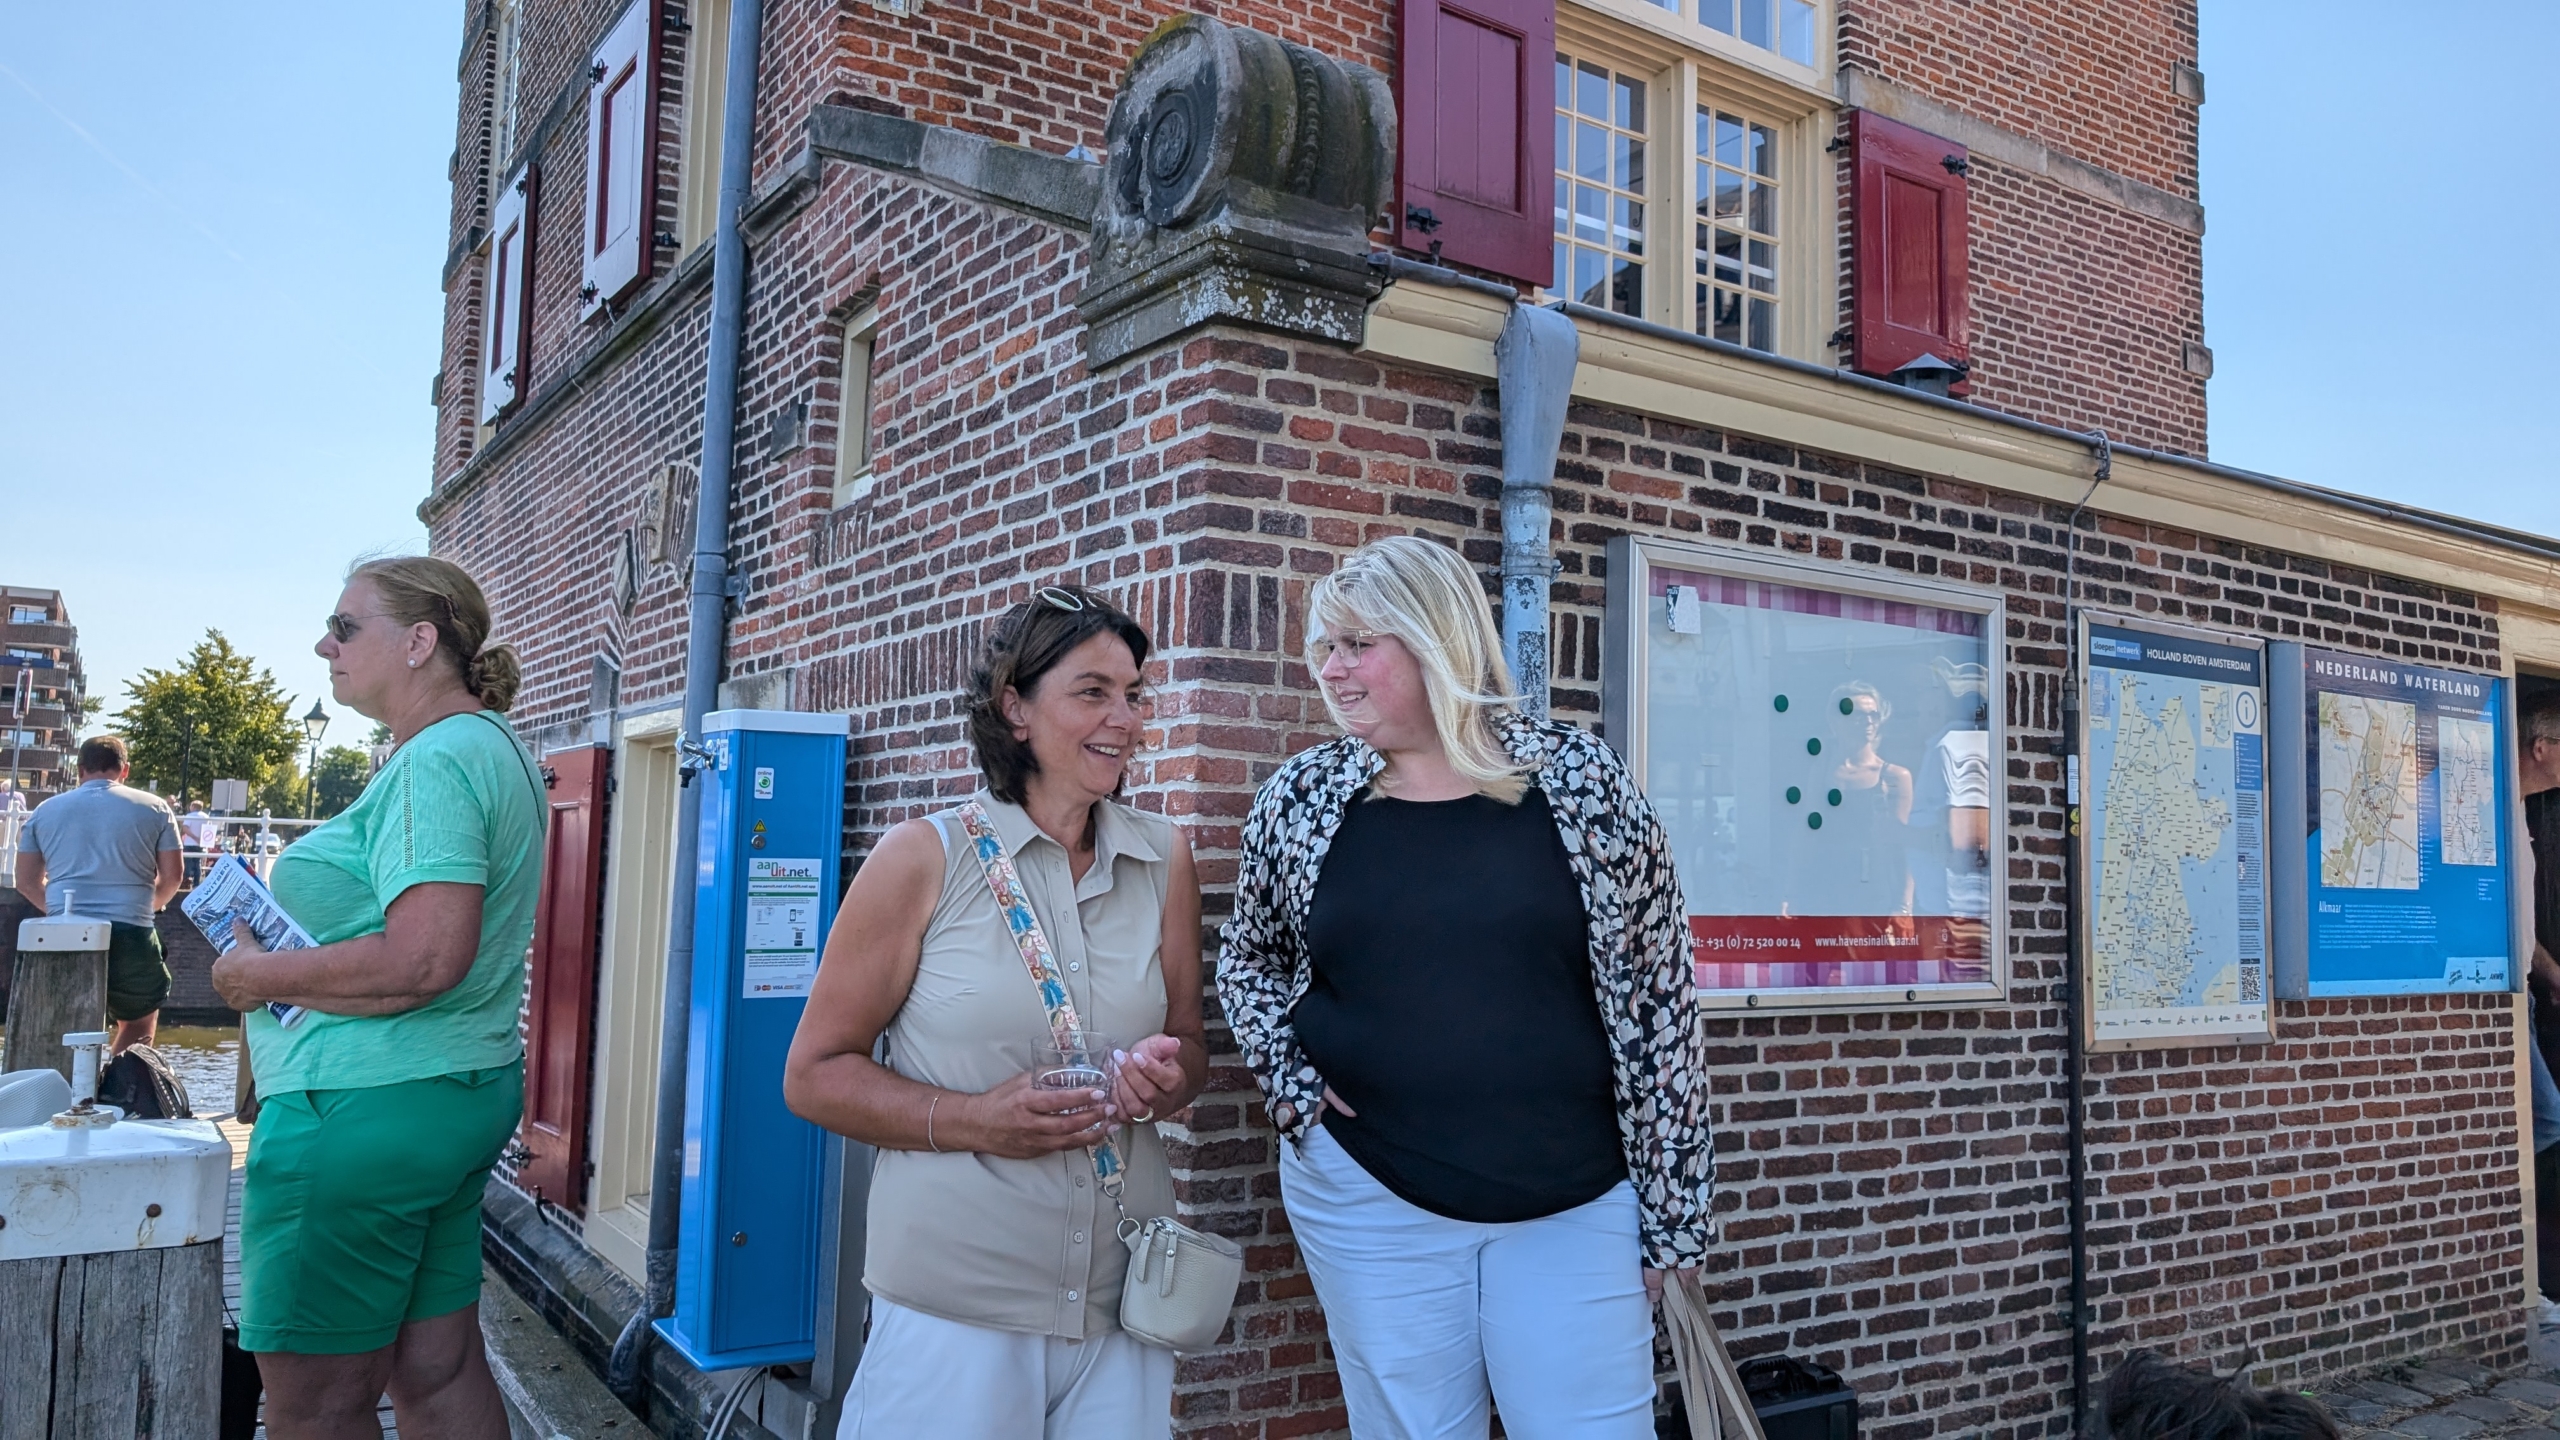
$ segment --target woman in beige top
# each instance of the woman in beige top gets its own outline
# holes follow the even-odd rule
[[[1171,823],[1114,801],[1139,734],[1140,673],[1150,642],[1136,621],[1079,587],[1045,587],[1001,618],[965,697],[969,729],[986,785],[977,797],[1012,861],[1082,1025],[1114,1039],[1123,1054],[1112,1090],[1038,1091],[1030,1083],[1035,1050],[1050,1034],[1048,1014],[954,811],[896,826],[860,867],[841,907],[786,1067],[786,1100],[797,1114],[878,1149],[869,1195],[865,1284],[873,1297],[870,1336],[848,1395],[839,1440],[934,1435],[1111,1440],[1169,1435],[1173,1355],[1121,1333],[1115,1320],[1127,1253],[1115,1237],[1122,1210],[1138,1220],[1174,1211],[1171,1179],[1154,1123],[1187,1105],[1205,1085],[1198,890],[1187,840]],[[1128,1171],[1119,1210],[1099,1190],[1088,1148],[1113,1130]]]

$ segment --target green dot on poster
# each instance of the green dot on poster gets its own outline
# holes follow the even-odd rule
[[[1821,751],[1821,742],[1818,738],[1809,738],[1806,742],[1806,750],[1809,755],[1819,755]]]
[[[1786,802],[1793,805],[1801,802],[1801,791],[1799,787],[1789,786],[1785,793]]]
[[[1808,813],[1807,822],[1809,828],[1817,830],[1822,827],[1822,814],[1818,811]]]
[[[1784,713],[1789,707],[1789,698],[1783,694],[1778,694],[1773,701],[1774,709],[1778,712]]]
[[[1827,800],[1829,805],[1836,807],[1842,803],[1843,799],[1842,792],[1835,787],[1827,792]]]
[[[1841,714],[1848,715],[1854,713],[1854,704],[1852,698],[1843,696],[1838,702],[1838,707]]]

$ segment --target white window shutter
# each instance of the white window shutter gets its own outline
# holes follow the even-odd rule
[[[528,165],[502,186],[492,212],[483,297],[484,334],[480,421],[487,424],[514,403],[525,390],[524,367],[528,327],[537,172]]]
[[[652,253],[655,133],[656,0],[635,0],[591,56],[582,313],[589,315],[624,296],[647,276]]]

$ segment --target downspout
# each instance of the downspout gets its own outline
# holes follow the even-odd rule
[[[1549,658],[1549,594],[1556,566],[1551,553],[1552,481],[1579,351],[1578,329],[1567,315],[1533,304],[1514,303],[1495,346],[1503,461],[1500,509],[1503,536],[1501,625],[1505,654],[1522,696],[1522,710],[1540,721],[1548,716],[1551,685]]]
[[[2080,596],[2077,585],[2078,525],[2097,489],[2111,478],[2114,445],[2102,427],[2084,437],[2094,451],[2091,483],[2066,521],[2066,667],[2061,699],[2062,745],[2065,769],[2065,922],[2064,999],[2067,1154],[2066,1193],[2068,1208],[2072,1436],[2098,1434],[2093,1411],[2086,1120],[2086,1055],[2084,1025],[2095,1009],[2079,957],[2088,917],[2084,894],[2081,801],[2083,779],[2079,741],[2082,668],[2078,632]]]
[[[675,1297],[684,1140],[701,792],[690,783],[704,762],[699,739],[704,718],[716,705],[731,581],[727,552],[747,259],[740,223],[751,191],[755,108],[761,33],[761,0],[736,0],[729,17],[727,73],[713,259],[712,311],[706,362],[703,446],[697,489],[680,759],[683,778],[674,838],[668,948],[664,980],[645,1276],[646,1302],[618,1337],[606,1367],[609,1387],[629,1405],[640,1401],[651,1320],[672,1315]]]

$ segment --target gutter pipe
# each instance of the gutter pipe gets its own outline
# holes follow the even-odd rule
[[[675,835],[667,960],[664,978],[645,1277],[646,1301],[617,1339],[607,1363],[607,1383],[626,1404],[635,1404],[645,1391],[644,1364],[653,1319],[672,1315],[675,1299],[685,1121],[701,796],[691,783],[708,757],[699,740],[704,717],[715,707],[724,657],[726,608],[733,592],[728,556],[737,398],[748,275],[741,220],[750,197],[763,0],[736,0],[729,17],[728,57],[713,262],[712,309],[707,353],[702,456],[697,490],[680,760],[683,777]]]
[[[1501,520],[1503,535],[1501,624],[1505,654],[1522,697],[1522,710],[1542,721],[1550,712],[1549,599],[1556,564],[1551,553],[1552,481],[1579,351],[1579,331],[1565,314],[1530,304],[1515,302],[1496,345],[1502,451]]]

